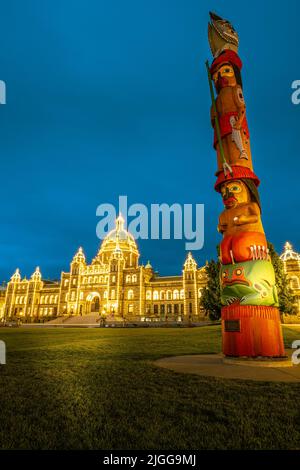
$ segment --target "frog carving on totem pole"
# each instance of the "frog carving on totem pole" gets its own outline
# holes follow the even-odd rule
[[[222,327],[223,353],[228,356],[269,357],[284,357],[284,350],[278,306],[278,301],[274,270],[270,257],[261,217],[261,207],[258,188],[260,182],[253,169],[249,130],[246,115],[246,107],[241,76],[242,62],[238,54],[239,39],[237,33],[231,24],[214,13],[210,13],[210,22],[208,26],[208,35],[210,47],[214,58],[211,65],[207,63],[212,99],[212,104],[210,116],[214,134],[213,146],[217,155],[217,167],[215,189],[221,195],[224,207],[218,221],[218,230],[222,236],[220,247],[220,281],[222,309]],[[213,87],[217,95],[215,99]]]

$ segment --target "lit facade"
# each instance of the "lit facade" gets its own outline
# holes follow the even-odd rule
[[[297,314],[300,315],[300,254],[294,251],[292,245],[288,242],[286,242],[283,253],[280,257],[284,264],[284,268],[288,279],[290,284],[290,287],[293,293],[294,299],[294,303],[297,310]]]
[[[205,314],[200,304],[202,291],[206,286],[205,267],[198,267],[190,252],[187,256],[180,276],[161,276],[155,272],[149,262],[144,266],[139,264],[139,253],[137,245],[132,235],[124,229],[124,221],[120,215],[116,221],[116,227],[104,239],[97,254],[90,264],[87,263],[83,250],[79,249],[72,259],[69,272],[62,272],[60,281],[44,280],[38,267],[29,279],[22,278],[18,268],[6,286],[0,287],[0,317],[25,321],[49,320],[59,317],[81,316],[91,319],[102,316],[108,319],[135,321],[139,320],[184,321],[204,320]],[[290,244],[286,243],[281,257],[295,297],[295,304],[300,316],[300,255],[293,250]]]
[[[71,261],[70,272],[62,272],[60,282],[44,280],[38,267],[29,279],[22,279],[18,268],[11,278],[2,294],[2,306],[0,315],[24,321],[49,320],[59,316],[88,316],[92,319],[100,316],[115,320],[127,320],[196,321],[204,318],[204,312],[200,305],[201,294],[206,285],[206,276],[204,267],[199,268],[191,254],[188,253],[181,276],[161,276],[155,273],[149,262],[144,266],[139,264],[139,253],[137,245],[132,235],[124,229],[124,220],[120,215],[116,220],[116,227],[104,239],[96,256],[89,265],[81,247]]]

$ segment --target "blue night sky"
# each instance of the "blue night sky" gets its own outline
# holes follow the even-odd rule
[[[81,244],[89,261],[95,255],[100,242],[96,235],[96,207],[103,202],[117,204],[119,195],[128,195],[128,203],[205,203],[205,247],[194,254],[199,264],[215,256],[215,247],[221,239],[216,229],[218,215],[222,209],[221,199],[213,189],[216,158],[212,146],[212,131],[209,118],[210,98],[204,62],[211,57],[207,39],[208,10],[212,10],[231,20],[240,35],[240,55],[244,63],[243,78],[255,171],[262,180],[260,191],[263,209],[263,221],[268,236],[279,252],[287,238],[300,251],[299,220],[299,201],[300,161],[299,138],[300,107],[291,103],[291,82],[300,78],[299,37],[300,4],[297,0],[286,2],[252,0],[250,5],[239,1],[167,0],[25,0],[1,0],[0,77],[7,85],[7,104],[0,107],[1,190],[0,280],[8,279],[17,266],[28,277],[38,264],[44,277],[57,278],[62,270],[68,270],[70,259]],[[163,274],[180,274],[185,256],[184,241],[140,241],[141,262],[151,261],[153,266]]]

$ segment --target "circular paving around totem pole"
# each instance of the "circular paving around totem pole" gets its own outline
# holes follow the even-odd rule
[[[257,358],[253,359],[249,358],[234,358],[226,357],[222,354],[213,354],[191,355],[168,357],[156,360],[154,365],[177,372],[219,378],[228,379],[249,380],[271,382],[300,382],[300,365],[294,365],[291,358],[293,351],[287,349],[287,357],[282,359]]]

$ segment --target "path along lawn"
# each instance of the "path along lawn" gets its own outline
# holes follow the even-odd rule
[[[184,329],[0,329],[0,339],[5,341],[7,346],[7,365],[0,367],[0,449],[229,449],[300,449],[300,384],[290,384],[227,380],[179,374],[155,367],[151,362],[161,357],[172,355],[210,353],[219,352],[221,347],[221,334],[219,326]],[[293,339],[300,339],[300,327],[285,326],[284,333],[286,346],[290,347]]]

